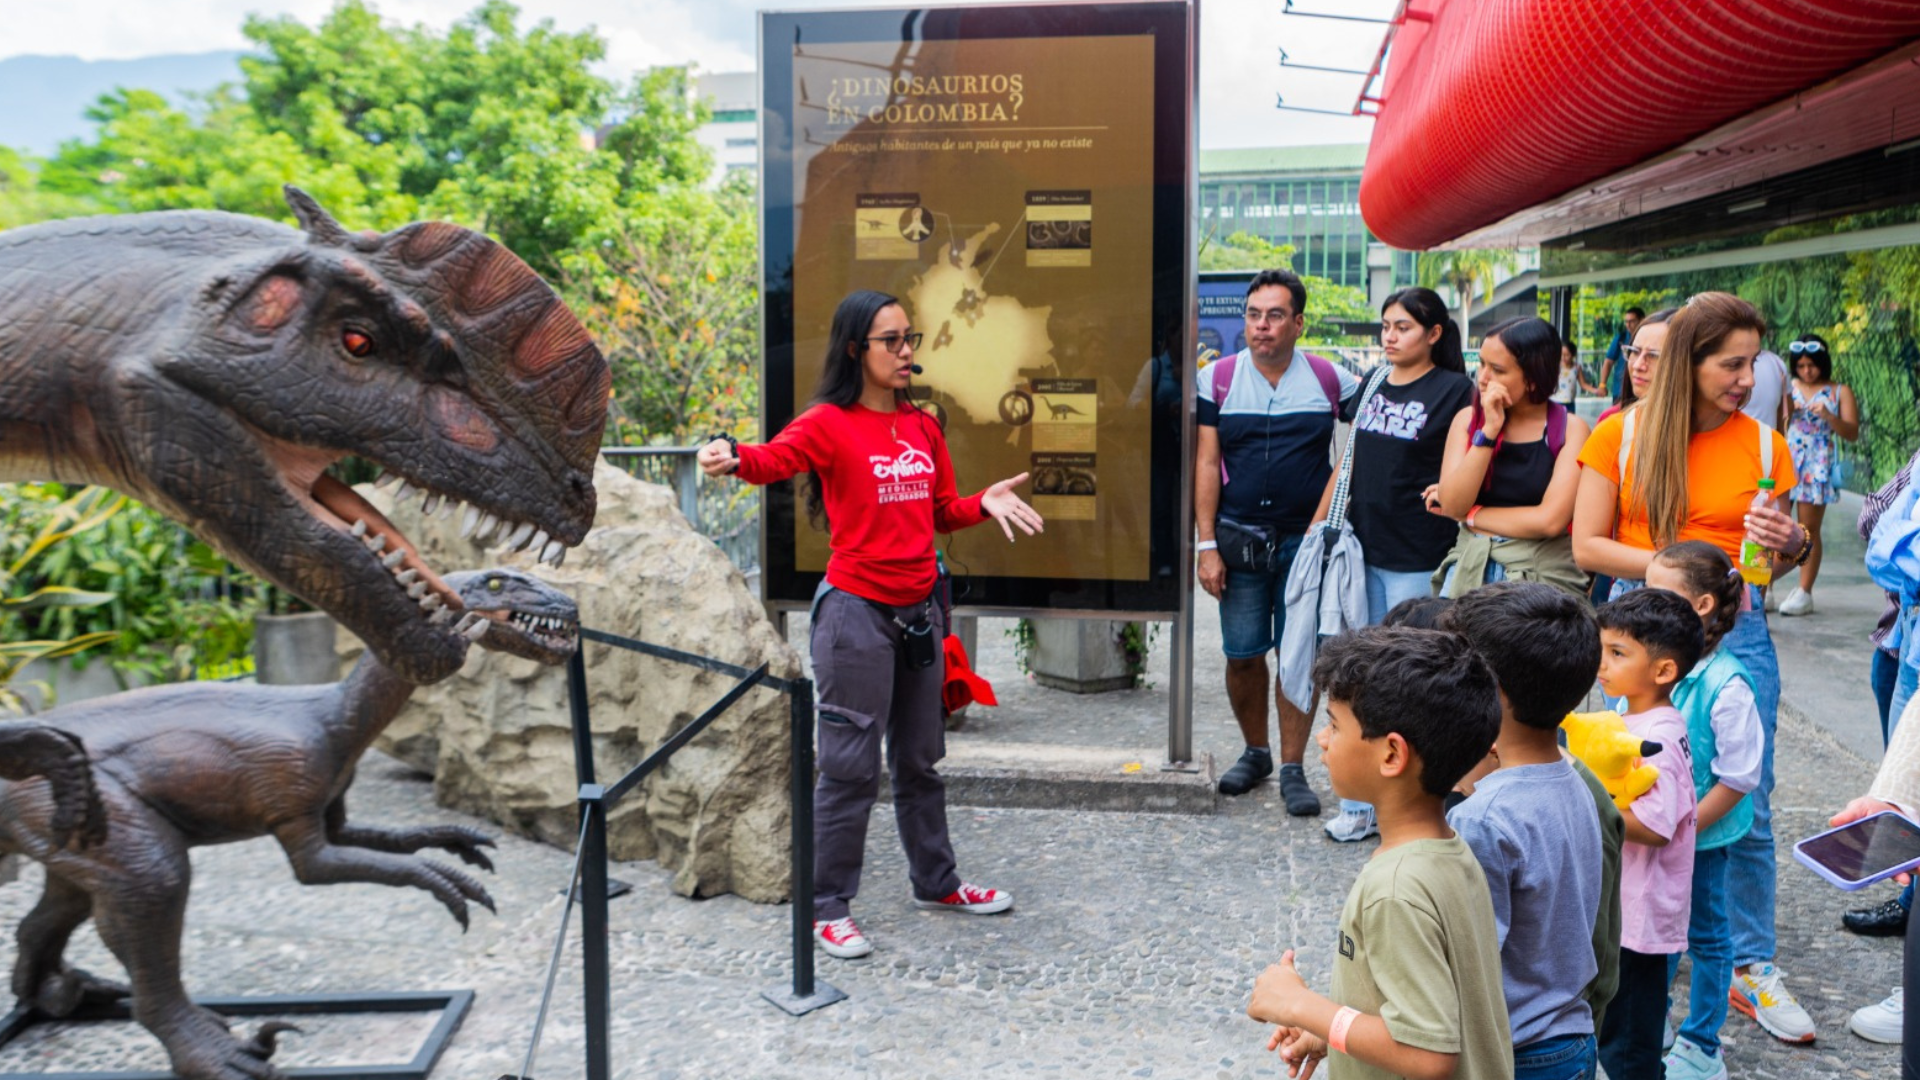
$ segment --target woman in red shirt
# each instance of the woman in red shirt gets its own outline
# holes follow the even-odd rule
[[[946,634],[946,614],[935,601],[935,531],[949,532],[994,519],[1012,542],[1015,526],[1030,536],[1042,528],[1042,517],[1011,490],[1028,479],[1025,472],[966,498],[958,497],[944,435],[933,420],[905,398],[920,337],[895,297],[866,289],[847,296],[835,310],[822,374],[811,404],[766,445],[734,445],[718,438],[700,449],[698,461],[709,477],[734,473],[746,482],[764,485],[810,471],[805,496],[811,520],[830,524],[830,558],[812,613],[811,646],[819,713],[818,778],[815,793],[815,938],[827,954],[847,958],[867,955],[873,948],[850,917],[849,904],[857,892],[884,731],[899,834],[908,859],[915,905],[928,909],[991,915],[1012,907],[1011,894],[962,882],[958,875],[948,831],[943,781],[934,768],[944,753],[939,644]]]

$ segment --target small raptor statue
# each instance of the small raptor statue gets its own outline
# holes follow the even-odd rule
[[[273,835],[302,884],[367,882],[425,889],[466,926],[469,902],[494,908],[488,893],[469,875],[413,854],[434,847],[488,871],[487,836],[461,826],[390,829],[348,823],[345,797],[360,758],[409,698],[416,686],[368,650],[342,682],[323,686],[274,686],[197,682],[151,687],[61,707],[44,714],[45,723],[85,739],[109,827],[101,840],[76,851],[57,842],[57,809],[45,781],[0,781],[0,854],[24,853],[46,866],[46,891],[20,926],[12,987],[19,1000],[59,1018],[84,1005],[132,995],[133,1016],[166,1046],[174,1073],[192,1080],[263,1080],[280,1075],[268,1062],[280,1025],[265,1024],[251,1041],[239,1041],[219,1017],[191,1003],[180,977],[180,945],[191,877],[188,849]],[[467,641],[551,665],[564,664],[578,646],[578,615],[573,600],[533,577],[508,569],[449,573],[444,580],[466,609],[457,626],[463,652]],[[132,980],[123,987],[64,964],[69,936],[90,916]]]

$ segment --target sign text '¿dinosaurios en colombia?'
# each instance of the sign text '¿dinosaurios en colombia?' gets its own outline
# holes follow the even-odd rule
[[[1025,78],[1019,74],[980,75],[839,77],[830,79],[826,105],[828,126],[847,127],[865,121],[898,124],[951,123],[965,124],[1018,122],[1025,99]]]

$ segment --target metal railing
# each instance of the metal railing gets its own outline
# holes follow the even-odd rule
[[[717,545],[744,575],[758,571],[760,497],[758,488],[729,479],[715,480],[705,477],[695,461],[698,446],[651,446],[647,447],[602,447],[602,456],[638,479],[667,486],[676,492],[679,508],[692,527]]]

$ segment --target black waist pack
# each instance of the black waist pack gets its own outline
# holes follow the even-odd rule
[[[868,598],[866,603],[897,627],[900,632],[902,647],[901,662],[911,670],[930,668],[939,656],[939,642],[934,633],[935,627],[931,618],[933,601],[931,597],[911,623],[902,621],[891,606]]]
[[[1228,569],[1244,572],[1272,573],[1278,568],[1278,535],[1272,527],[1240,522],[1221,515],[1216,522],[1216,540],[1220,556]]]

